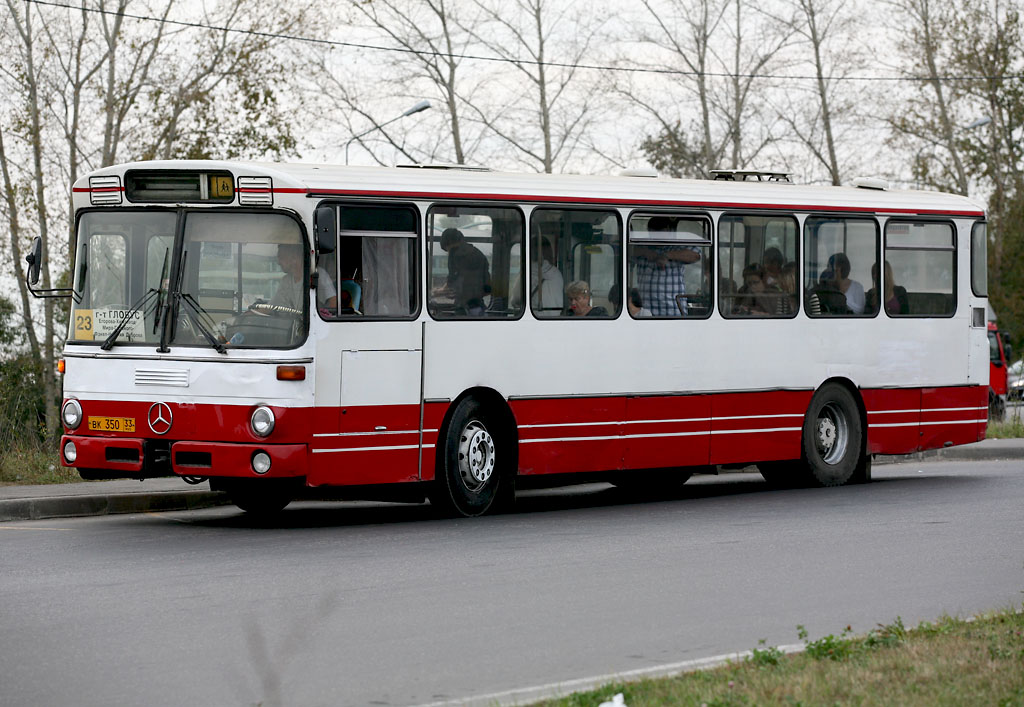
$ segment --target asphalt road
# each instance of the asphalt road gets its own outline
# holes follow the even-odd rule
[[[437,520],[422,506],[304,503],[291,506],[273,527],[257,527],[234,509],[0,523],[0,705],[407,705],[468,698],[751,649],[763,638],[770,645],[797,643],[796,624],[806,625],[812,639],[851,626],[860,633],[901,616],[905,624],[1020,605],[1024,595],[1024,465],[1020,462],[932,462],[876,466],[874,484],[836,489],[772,491],[754,473],[695,478],[668,500],[646,501],[603,485],[524,494],[515,514],[468,520]]]

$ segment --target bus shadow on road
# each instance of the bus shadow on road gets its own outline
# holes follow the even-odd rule
[[[798,495],[813,499],[873,503],[902,496],[903,492],[918,491],[937,486],[945,487],[976,484],[985,477],[978,475],[922,475],[909,471],[895,475],[890,473],[867,484],[828,488],[779,488],[768,485],[757,472],[737,472],[695,477],[684,485],[668,488],[619,488],[606,483],[595,483],[519,491],[512,510],[476,519],[455,519],[442,516],[428,503],[413,504],[359,501],[315,500],[296,501],[278,515],[264,518],[238,511],[219,509],[216,514],[191,518],[188,524],[210,527],[246,529],[302,529],[369,526],[429,522],[486,522],[490,519],[583,510],[593,510],[689,503],[747,497],[773,503]]]

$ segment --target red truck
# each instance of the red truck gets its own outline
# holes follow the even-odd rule
[[[988,336],[990,348],[989,414],[992,420],[1002,420],[1005,414],[1008,389],[1008,379],[1007,372],[1009,363],[1012,358],[1012,350],[1009,335],[999,330],[995,322],[988,321]]]

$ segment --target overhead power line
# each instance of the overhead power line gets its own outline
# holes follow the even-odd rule
[[[714,78],[740,78],[778,80],[817,80],[818,76],[753,73],[702,72],[665,68],[610,66],[594,64],[542,61],[470,54],[454,53],[350,42],[214,25],[191,21],[175,20],[98,8],[93,8],[46,0],[25,0],[26,4],[32,4],[106,15],[146,22],[152,22],[188,28],[200,29],[335,47],[430,56],[442,58],[573,69],[642,74],[693,76],[701,75]],[[830,81],[899,82],[1024,80],[1024,74],[961,76],[950,75],[934,77],[918,76],[843,76],[829,77]]]

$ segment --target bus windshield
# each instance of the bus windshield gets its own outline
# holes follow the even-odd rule
[[[75,281],[78,301],[73,304],[68,341],[97,343],[102,345],[143,344],[254,348],[293,348],[305,341],[308,321],[309,279],[306,251],[298,222],[285,214],[206,211],[123,210],[86,212],[79,221]]]

